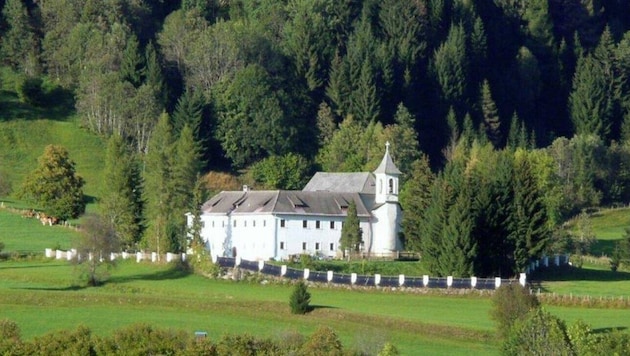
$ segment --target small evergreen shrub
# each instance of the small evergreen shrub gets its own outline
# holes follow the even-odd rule
[[[310,311],[310,294],[304,281],[300,281],[295,287],[290,299],[290,306],[292,314],[305,314]]]
[[[303,355],[325,355],[332,356],[343,355],[343,347],[336,332],[331,328],[327,326],[321,326],[315,331],[303,345],[300,354]]]

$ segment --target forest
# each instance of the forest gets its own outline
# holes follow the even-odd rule
[[[203,191],[235,188],[229,182],[247,183],[257,189],[300,189],[314,171],[372,171],[377,165],[389,140],[394,161],[403,173],[401,199],[405,247],[420,253],[432,272],[441,275],[515,275],[533,257],[585,246],[571,242],[561,223],[594,206],[629,204],[630,200],[630,2],[623,0],[29,0],[3,0],[0,53],[2,63],[21,77],[17,90],[22,100],[36,106],[71,105],[83,128],[108,140],[106,177],[99,203],[101,214],[115,224],[124,247],[131,248],[162,246],[162,251],[184,249],[184,212],[196,211],[205,198]],[[60,104],[54,97],[71,98]],[[630,250],[628,242],[620,250]]]

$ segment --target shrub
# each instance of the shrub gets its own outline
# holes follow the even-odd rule
[[[508,355],[572,355],[573,351],[566,330],[564,322],[558,318],[539,308],[530,311],[524,319],[516,321],[510,331],[508,336],[503,345],[503,354]]]
[[[296,284],[293,292],[290,299],[290,306],[292,314],[305,314],[310,311],[310,294],[304,281],[301,281]]]
[[[343,354],[343,347],[336,333],[332,328],[325,326],[321,326],[314,332],[302,347],[300,354],[303,355],[326,355],[330,356]]]
[[[508,335],[513,324],[518,320],[523,318],[532,309],[539,307],[539,302],[535,295],[530,294],[528,290],[519,284],[511,284],[507,285],[503,285],[496,290],[492,298],[493,308],[491,311],[491,316],[497,323],[497,328],[500,336],[504,338]]]
[[[378,354],[378,356],[394,356],[399,355],[399,352],[397,348],[392,344],[388,342],[387,342]]]
[[[95,347],[98,354],[107,355],[157,355],[174,354],[186,348],[189,339],[184,332],[167,330],[157,329],[145,324],[136,324],[116,331],[113,336],[104,340]]]
[[[95,354],[94,345],[94,341],[90,329],[84,326],[79,326],[75,331],[58,331],[47,334],[41,337],[35,338],[33,342],[25,345],[23,354],[28,355],[91,355]]]
[[[244,334],[242,335],[226,335],[218,342],[216,350],[218,355],[229,355],[252,356],[260,354],[261,355],[271,355],[280,354],[280,347],[270,340],[259,340],[248,334]]]
[[[13,321],[6,319],[2,319],[0,322],[0,354],[3,355],[8,354],[12,354],[11,350],[13,350],[16,346],[20,344],[21,340],[21,334],[19,326]]]

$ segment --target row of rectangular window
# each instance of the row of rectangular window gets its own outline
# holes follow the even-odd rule
[[[321,221],[317,220],[315,223],[315,229],[321,229],[322,227]],[[285,228],[286,226],[286,220],[281,218],[280,223],[280,227]],[[302,228],[308,228],[308,220],[302,220]],[[335,221],[329,221],[329,229],[335,229]],[[248,227],[247,220],[242,220],[242,227]],[[251,226],[256,228],[256,220],[251,220]],[[237,227],[237,220],[233,218],[233,227]],[[215,221],[211,221],[211,225],[213,229],[215,226]],[[263,225],[261,226],[266,227],[266,220],[262,220]],[[225,221],[221,221],[221,227],[225,227]],[[204,227],[206,223],[202,222],[202,227]],[[343,222],[341,222],[341,226],[343,226]]]
[[[321,229],[322,227],[321,221],[317,220],[315,222],[315,228],[317,229]],[[281,218],[280,223],[280,227],[285,229],[286,225],[286,220]],[[302,227],[304,228],[308,228],[308,220],[302,220]],[[329,228],[331,229],[335,229],[335,221],[330,221],[329,224]],[[343,227],[343,222],[341,222],[341,223]]]
[[[306,242],[302,242],[302,250],[304,251],[308,250],[308,243]],[[321,243],[317,242],[315,244],[315,251],[320,251],[321,249]],[[280,242],[280,250],[284,250],[286,249],[286,245],[285,242]],[[334,247],[334,243],[330,243],[329,246],[329,250],[331,251],[335,251]]]

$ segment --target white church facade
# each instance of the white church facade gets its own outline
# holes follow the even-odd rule
[[[401,210],[398,198],[400,172],[393,162],[389,152],[389,143],[382,161],[374,172],[350,173],[316,173],[303,190],[252,190],[245,188],[241,191],[224,191],[214,196],[201,206],[202,238],[212,255],[230,257],[240,257],[247,260],[285,260],[294,255],[307,254],[328,258],[341,256],[339,242],[348,207],[351,202],[355,203],[362,233],[362,254],[369,256],[393,256],[403,248],[399,236],[401,216]],[[188,225],[192,225],[192,215],[188,213]]]

